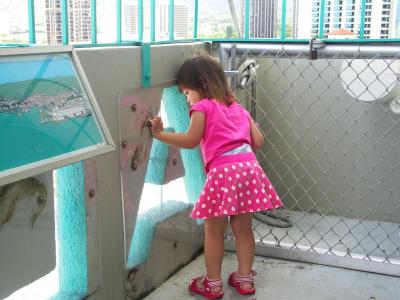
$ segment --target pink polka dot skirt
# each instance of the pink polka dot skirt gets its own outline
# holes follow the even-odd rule
[[[268,210],[282,206],[283,204],[269,180],[260,166],[257,160],[222,165],[212,169],[208,172],[206,181],[203,190],[192,211],[191,217],[203,219],[217,217],[225,217],[238,214]]]

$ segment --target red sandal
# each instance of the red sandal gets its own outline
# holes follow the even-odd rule
[[[193,279],[189,285],[189,290],[194,293],[197,294],[201,295],[208,299],[217,299],[222,298],[224,294],[222,290],[223,282],[221,278],[219,279],[211,279],[211,280],[206,276],[201,276],[203,277],[198,277]],[[221,291],[218,293],[213,293],[212,289],[216,287],[221,287]],[[203,289],[199,288],[198,283],[203,280]]]
[[[252,270],[250,275],[245,276],[239,275],[235,272],[234,272],[229,275],[228,282],[232,287],[236,288],[237,292],[242,295],[248,295],[255,294],[256,291],[254,281],[255,277],[257,273],[256,272]],[[252,284],[252,288],[250,289],[243,289],[240,285],[247,283]]]

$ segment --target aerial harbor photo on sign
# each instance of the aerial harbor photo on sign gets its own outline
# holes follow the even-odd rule
[[[0,138],[3,142],[0,151],[0,172],[17,167],[66,154],[89,147],[96,147],[104,144],[104,137],[96,119],[93,109],[70,54],[66,53],[54,53],[50,54],[15,55],[0,57]]]

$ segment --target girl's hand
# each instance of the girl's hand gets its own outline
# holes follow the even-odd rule
[[[163,123],[161,117],[158,116],[151,119],[150,118],[151,128],[151,132],[154,137],[157,137],[159,133],[163,131]]]
[[[198,111],[194,111],[190,119],[190,123],[187,132],[183,133],[179,133],[163,131],[163,126],[162,121],[160,117],[155,117],[150,119],[151,127],[151,132],[153,137],[162,142],[179,148],[191,149],[198,145],[203,137],[205,124],[205,117],[204,113]]]

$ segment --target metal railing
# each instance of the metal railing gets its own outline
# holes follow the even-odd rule
[[[174,15],[175,0],[168,0],[168,22],[169,36],[167,40],[156,40],[156,0],[149,0],[150,19],[148,20],[150,29],[150,39],[145,42],[156,43],[168,43],[190,41],[209,40],[228,41],[248,41],[257,42],[274,41],[276,42],[289,41],[297,42],[302,41],[308,41],[308,39],[287,38],[287,24],[288,20],[287,16],[288,4],[288,0],[281,0],[273,2],[275,6],[280,8],[279,17],[276,22],[280,28],[276,35],[279,37],[263,38],[252,37],[250,31],[251,8],[254,0],[242,0],[244,9],[243,16],[243,33],[238,32],[239,38],[218,39],[216,38],[199,38],[198,30],[199,16],[199,0],[193,0],[193,34],[188,40],[177,39],[174,35],[175,18]],[[116,38],[115,42],[107,43],[98,43],[97,21],[97,9],[98,5],[97,0],[90,0],[91,37],[88,43],[74,45],[80,47],[122,45],[130,45],[141,44],[144,40],[144,13],[145,7],[143,2],[147,0],[137,0],[137,14],[136,18],[137,24],[137,39],[131,40],[123,40],[122,27],[123,11],[122,6],[123,0],[115,0],[115,4],[116,22],[115,26]],[[366,0],[360,0],[360,13],[359,24],[354,24],[354,33],[358,38],[339,40],[334,41],[349,42],[361,42],[400,41],[400,38],[393,38],[371,39],[365,38]],[[317,6],[318,10],[316,12],[318,20],[318,33],[311,36],[313,38],[323,39],[327,40],[326,26],[328,18],[333,18],[333,12],[330,11],[330,3],[324,0],[320,0]],[[0,44],[0,46],[27,46],[37,44],[35,22],[36,18],[35,9],[35,0],[27,0],[28,7],[27,12],[29,36],[29,44]],[[68,5],[70,0],[59,0],[61,5],[61,10],[62,44],[69,44],[70,40],[68,34]],[[234,21],[236,18],[235,9],[231,9],[231,16]],[[354,12],[358,9],[354,3]],[[236,28],[236,32],[242,29]],[[233,6],[232,0],[229,5]]]

